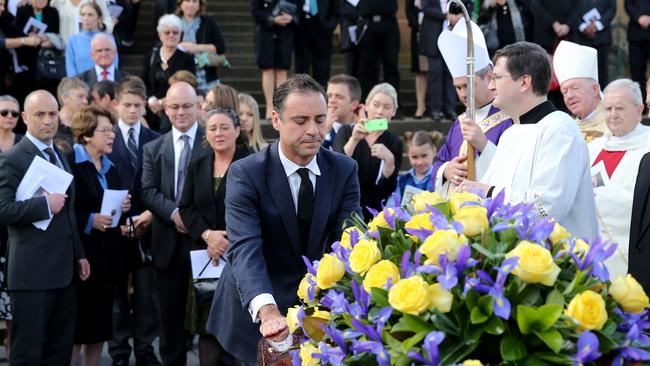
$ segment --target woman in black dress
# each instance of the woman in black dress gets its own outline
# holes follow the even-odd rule
[[[403,151],[402,141],[388,130],[369,132],[364,127],[365,118],[362,118],[358,124],[342,126],[337,134],[333,146],[334,150],[345,154],[353,158],[358,163],[358,174],[361,192],[360,202],[366,222],[371,220],[373,216],[367,207],[375,210],[379,210],[397,186],[397,178],[401,164]],[[377,119],[387,119],[389,123],[397,111],[398,106],[396,90],[389,83],[382,83],[373,87],[367,97],[365,106],[368,116],[368,120]]]
[[[265,118],[270,120],[272,108],[272,98],[275,89],[287,79],[287,72],[291,65],[291,59],[293,52],[295,25],[297,21],[296,13],[291,13],[288,7],[284,9],[279,8],[280,0],[252,0],[252,14],[255,21],[255,38],[256,60],[257,64],[262,71],[262,85],[265,98],[266,108]],[[295,5],[292,9],[296,9],[305,2],[294,0],[287,0],[282,3]]]
[[[179,210],[182,220],[186,223],[187,231],[192,240],[192,250],[201,250],[206,249],[214,264],[219,262],[228,247],[228,241],[226,236],[225,207],[226,182],[228,169],[231,163],[250,154],[244,138],[242,140],[238,116],[233,109],[214,108],[206,113],[205,141],[212,148],[213,153],[196,160],[191,161],[187,171],[182,198],[179,204]],[[199,356],[201,365],[232,365],[234,361],[233,357],[225,352],[215,337],[208,332],[205,327],[210,311],[213,296],[202,296],[190,285],[187,304],[186,327],[192,334],[199,334]]]
[[[95,106],[85,106],[73,116],[72,130],[75,143],[71,159],[75,185],[77,195],[74,203],[79,233],[86,255],[91,267],[91,276],[78,286],[76,315],[77,313],[72,365],[76,364],[80,352],[83,351],[83,365],[98,365],[104,342],[111,339],[113,335],[112,320],[112,309],[116,281],[120,272],[126,270],[122,256],[124,241],[121,235],[119,226],[112,227],[112,216],[99,214],[105,189],[119,189],[120,185],[117,172],[106,155],[111,153],[116,130],[114,118],[109,111]],[[130,208],[130,201],[128,197],[122,204],[122,212],[127,212]]]

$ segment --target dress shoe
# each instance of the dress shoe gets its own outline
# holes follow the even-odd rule
[[[457,114],[454,112],[447,112],[446,114],[445,112],[445,117],[450,120],[453,121],[455,121],[457,118]]]
[[[434,112],[431,114],[431,118],[435,120],[440,121],[443,119],[444,119],[444,114],[441,112]]]

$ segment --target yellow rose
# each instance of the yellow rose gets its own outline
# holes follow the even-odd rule
[[[413,196],[411,201],[414,209],[417,213],[425,210],[427,205],[432,206],[444,202],[444,198],[436,192],[425,191]]]
[[[433,231],[434,229],[433,225],[430,219],[430,213],[421,213],[423,214],[418,214],[411,217],[409,221],[405,223],[405,228],[416,229],[425,229]]]
[[[555,283],[556,279],[560,272],[560,268],[555,263],[552,255],[550,251],[540,245],[526,241],[522,241],[512,250],[506,254],[506,258],[515,257],[519,257],[518,263],[512,273],[520,278],[524,281],[530,283],[540,283],[547,286],[551,286]]]
[[[439,283],[437,283],[429,286],[429,291],[431,302],[431,309],[435,308],[442,313],[446,313],[450,311],[452,306],[453,300],[453,295],[450,291],[443,289]]]
[[[571,237],[571,234],[562,226],[559,223],[555,222],[553,231],[552,232],[549,237],[552,243],[556,244],[561,241],[570,237]]]
[[[399,268],[392,262],[388,260],[381,260],[370,268],[366,274],[363,283],[365,289],[369,294],[373,287],[382,288],[387,284],[389,277],[394,285],[400,278]]]
[[[650,307],[649,299],[641,285],[629,273],[625,277],[619,276],[612,282],[609,288],[609,292],[616,301],[622,306],[623,310],[632,313],[641,313],[645,308]]]
[[[463,234],[469,237],[478,235],[487,230],[489,227],[487,216],[487,209],[483,207],[474,205],[461,207],[454,216],[454,220],[462,224],[464,229]]]
[[[335,254],[325,254],[321,260],[318,267],[316,277],[317,286],[321,289],[328,289],[334,286],[338,281],[342,279],[345,274],[345,268],[344,263],[337,258]]]
[[[388,295],[388,300],[391,306],[401,312],[417,316],[430,308],[430,295],[429,286],[422,277],[417,275],[397,281],[391,288]]]
[[[357,232],[361,238],[361,234],[356,227],[348,227],[343,231],[340,242],[340,246],[341,246],[347,249],[352,249],[351,243],[350,240],[350,236],[353,231]]]
[[[604,300],[601,295],[591,290],[587,290],[575,296],[571,301],[565,311],[565,314],[575,319],[580,325],[580,329],[597,330],[601,330],[608,318]]]
[[[483,364],[478,360],[467,360],[462,363],[462,366],[483,366]]]
[[[427,258],[426,264],[439,265],[439,256],[446,252],[448,259],[453,260],[457,259],[458,252],[462,243],[466,243],[468,239],[463,235],[458,235],[455,230],[436,230],[427,238],[419,249]]]
[[[368,223],[369,231],[377,231],[379,227],[387,228],[391,227],[385,219],[384,215],[384,211],[381,211]],[[394,213],[394,209],[390,208],[386,208],[387,212],[388,215],[392,215]]]
[[[305,302],[309,302],[308,297],[308,290],[310,286],[308,279],[311,278],[312,282],[316,282],[316,278],[311,274],[307,272],[301,281],[298,288],[297,294],[300,299]],[[314,295],[316,295],[319,291],[318,287],[314,285]]]
[[[298,314],[299,306],[295,306],[293,307],[288,309],[286,319],[288,326],[290,332],[293,333],[299,328],[300,328],[300,322],[299,322],[297,314]]]
[[[311,343],[306,342],[301,344],[299,354],[301,361],[301,366],[316,366],[320,365],[319,359],[314,357],[314,354],[320,353],[319,349]]]
[[[450,195],[449,201],[450,201],[452,215],[458,213],[461,208],[461,205],[466,202],[472,202],[481,203],[481,198],[477,195],[473,193],[467,192],[455,192]]]
[[[356,273],[363,274],[369,270],[371,266],[381,259],[381,253],[375,240],[361,239],[354,247],[349,257],[350,268]]]

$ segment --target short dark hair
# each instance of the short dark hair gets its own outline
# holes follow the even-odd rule
[[[514,81],[524,75],[529,75],[531,79],[533,93],[539,96],[543,96],[547,94],[551,79],[551,67],[547,52],[540,46],[536,44],[528,42],[519,42],[505,46],[495,52],[494,59],[495,65],[499,58],[503,57],[507,58],[506,69],[510,74],[510,76]]]
[[[328,80],[328,84],[345,84],[347,87],[352,101],[360,101],[361,97],[361,87],[359,81],[355,77],[345,74],[340,74],[333,76]]]
[[[275,91],[273,97],[273,108],[278,114],[282,115],[285,107],[285,102],[290,93],[295,93],[297,94],[320,93],[324,98],[327,102],[327,95],[321,84],[314,80],[313,78],[306,74],[294,74],[279,86]]]
[[[116,97],[118,101],[126,94],[133,94],[141,97],[145,102],[147,99],[146,86],[143,81],[143,80],[136,76],[127,76],[117,84],[116,91]]]
[[[96,93],[100,98],[104,98],[107,94],[111,100],[115,99],[116,90],[114,82],[109,80],[104,80],[98,82],[93,86],[92,91]]]

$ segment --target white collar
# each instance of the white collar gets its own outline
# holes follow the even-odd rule
[[[320,176],[321,174],[317,161],[316,156],[314,156],[310,162],[305,166],[301,166],[291,161],[284,155],[282,151],[280,142],[278,142],[278,152],[281,163],[285,171],[286,176],[288,177],[294,173],[301,168],[306,168],[310,171],[317,176]]]
[[[582,122],[589,121],[596,113],[598,109],[598,104],[595,109],[588,115],[585,118],[581,119],[578,116],[578,122]]]
[[[141,128],[141,124],[139,120],[135,124],[131,125],[125,123],[122,119],[118,120],[118,127],[127,134],[130,128],[134,128],[134,132],[139,135]]]
[[[603,148],[608,151],[624,151],[646,147],[648,143],[648,133],[650,132],[650,128],[639,122],[633,130],[624,136],[613,136],[609,131],[604,135],[605,141]]]
[[[110,75],[114,81],[115,73],[115,65],[113,64],[107,68],[108,74],[106,75]],[[98,75],[98,81],[104,69],[96,64],[95,65],[95,70],[97,77]]]
[[[486,105],[476,110],[475,116],[475,120],[477,123],[482,121],[487,118],[492,106],[491,102]]]
[[[198,124],[195,120],[195,122],[192,127],[190,127],[185,133],[181,132],[174,127],[172,127],[172,134],[173,142],[175,143],[179,140],[182,135],[187,135],[190,137],[190,141],[194,141],[198,128]],[[192,144],[192,142],[189,143]]]

